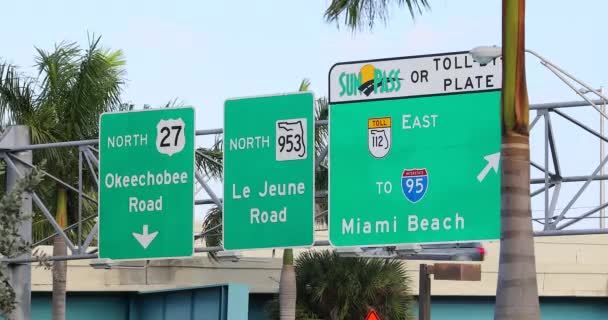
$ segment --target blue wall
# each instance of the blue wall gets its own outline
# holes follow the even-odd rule
[[[90,320],[164,319],[189,319],[190,314],[205,315],[193,319],[226,319],[228,312],[219,302],[226,298],[226,290],[201,290],[171,291],[150,293],[141,295],[130,293],[69,293],[67,301],[67,320],[85,319]],[[542,320],[548,320],[608,320],[608,298],[573,298],[541,298]],[[490,297],[432,297],[432,320],[485,320],[493,318],[494,299]],[[241,296],[240,301],[232,301],[235,314],[227,320],[268,320],[264,310],[265,303],[274,297],[270,294],[250,294],[248,300],[242,300],[242,293],[235,296]],[[32,319],[41,320],[51,319],[51,295],[47,293],[34,293],[32,299]],[[248,308],[242,307],[248,304]]]
[[[200,319],[211,320],[248,320],[249,292],[247,286],[236,284],[189,288],[140,293],[67,293],[66,320],[73,320],[85,319],[90,320],[157,320],[173,319],[188,320]],[[51,320],[51,293],[32,293],[32,319],[41,320]]]
[[[119,293],[106,294],[94,293],[69,293],[67,298],[66,319],[107,320],[105,319],[129,320],[129,294]],[[51,312],[51,293],[33,293],[32,298],[32,319],[41,320],[48,320],[52,319]]]
[[[608,298],[541,298],[541,304],[542,320],[608,320]],[[432,320],[484,320],[493,319],[494,297],[438,297],[436,296],[432,298],[432,306],[431,315]],[[271,295],[262,295],[252,294],[250,297],[249,316],[249,320],[270,320],[264,312],[263,307],[265,303],[274,297]],[[414,315],[417,315],[417,309],[414,305]]]
[[[608,298],[541,298],[541,320],[585,320],[608,319]],[[431,316],[433,320],[482,320],[493,319],[494,305],[494,297],[432,297]]]

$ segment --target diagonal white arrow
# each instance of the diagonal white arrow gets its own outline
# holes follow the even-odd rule
[[[149,234],[148,231],[148,225],[143,225],[143,230],[142,234],[140,234],[133,232],[132,234],[135,238],[141,245],[143,249],[147,249],[147,248],[153,240],[154,240],[158,233],[158,231]]]
[[[482,170],[477,177],[478,181],[481,182],[483,181],[491,169],[494,169],[495,172],[498,172],[498,168],[500,157],[500,152],[496,152],[498,153],[491,154],[484,156],[484,158],[487,162],[486,166]]]

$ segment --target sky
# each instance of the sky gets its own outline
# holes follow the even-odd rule
[[[90,34],[101,35],[104,47],[123,50],[126,59],[127,83],[122,99],[138,106],[145,104],[159,106],[174,99],[197,108],[197,129],[221,128],[223,124],[223,102],[228,98],[280,93],[296,91],[301,80],[310,79],[316,97],[327,95],[327,78],[330,67],[337,62],[468,50],[478,45],[501,45],[501,0],[431,0],[432,9],[412,20],[406,9],[393,8],[387,25],[380,23],[374,30],[355,33],[324,21],[323,14],[329,0],[292,1],[288,0],[247,1],[66,1],[62,0],[42,1],[21,0],[2,2],[2,27],[0,31],[0,59],[20,66],[24,72],[36,73],[32,68],[36,47],[48,50],[61,41],[75,41],[85,46]],[[526,47],[539,53],[593,87],[608,86],[606,55],[606,32],[604,13],[608,11],[608,1],[584,0],[574,5],[561,1],[528,1],[526,16]],[[565,175],[590,174],[598,163],[598,140],[562,120],[555,119],[554,127],[562,169]],[[536,58],[527,56],[527,78],[531,103],[581,100],[572,91],[540,64]],[[593,183],[567,217],[597,204],[598,184]],[[595,129],[599,128],[598,113],[589,108],[566,111]],[[541,163],[543,158],[542,125],[538,125],[532,132],[532,158]],[[563,196],[573,195],[581,184],[573,184],[562,189]],[[542,202],[533,200],[534,215],[542,214]],[[597,227],[597,219],[589,219],[584,226]],[[569,202],[567,196],[557,204],[561,209]],[[538,170],[533,175],[540,177]]]

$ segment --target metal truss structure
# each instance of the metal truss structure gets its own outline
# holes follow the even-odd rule
[[[606,136],[564,112],[563,108],[570,108],[588,106],[600,104],[601,101],[568,102],[543,104],[530,106],[531,113],[535,111],[536,115],[531,123],[531,134],[537,133],[533,130],[538,122],[544,123],[543,137],[544,143],[544,163],[540,164],[532,160],[530,166],[544,173],[544,178],[531,178],[531,189],[538,185],[542,186],[531,192],[531,198],[544,195],[543,218],[532,218],[543,226],[543,230],[536,233],[538,235],[604,233],[603,228],[596,229],[565,229],[606,208],[608,204],[603,201],[597,206],[575,217],[565,219],[566,215],[587,189],[592,181],[607,180],[608,176],[599,173],[608,161],[608,157],[604,157],[593,171],[587,175],[569,175],[562,169],[557,151],[557,140],[554,133],[554,127],[552,118],[559,117],[580,128],[582,133],[586,133],[596,137],[602,142],[608,141]],[[566,183],[584,182],[562,210],[557,210],[557,204],[563,187]],[[553,170],[549,169],[552,165]]]
[[[530,110],[537,113],[531,124],[532,130],[540,121],[544,122],[545,161],[543,165],[532,161],[530,166],[544,172],[544,178],[534,178],[530,181],[532,189],[539,184],[541,187],[531,192],[531,197],[545,195],[544,218],[535,220],[543,225],[543,230],[534,232],[536,236],[602,233],[608,233],[607,229],[569,229],[567,228],[607,207],[608,203],[603,203],[573,219],[564,220],[565,215],[583,193],[591,182],[597,180],[608,180],[608,175],[599,175],[600,169],[608,160],[607,156],[589,175],[579,176],[569,176],[562,170],[557,152],[557,145],[551,117],[559,116],[577,126],[583,131],[608,143],[608,138],[564,112],[564,108],[588,107],[601,104],[602,100],[565,102],[531,105]],[[83,175],[88,174],[97,185],[99,181],[98,172],[99,165],[97,144],[99,140],[83,140],[48,144],[16,146],[10,148],[0,149],[0,156],[6,164],[8,177],[12,173],[20,177],[29,169],[34,168],[35,164],[31,163],[31,153],[41,149],[58,148],[77,148],[79,156],[78,167],[78,182],[75,187],[43,170],[45,177],[78,194],[78,222],[62,229],[38,194],[34,192],[31,197],[32,202],[42,213],[53,228],[55,233],[32,244],[36,246],[46,243],[58,234],[64,239],[71,254],[63,257],[48,257],[49,261],[60,260],[93,259],[98,257],[95,249],[89,250],[90,245],[99,232],[97,223],[87,235],[82,234],[82,223],[88,220],[96,219],[96,215],[82,217],[83,200],[97,205],[97,200],[83,192]],[[204,190],[205,198],[196,197],[195,205],[204,205],[213,204],[221,206],[223,201],[213,190],[203,172],[196,171],[196,185]],[[562,211],[557,213],[556,206],[563,185],[572,182],[584,182]],[[10,259],[5,258],[0,261],[7,263],[24,263],[36,261],[37,257],[21,257]],[[223,133],[222,129],[196,130],[196,136],[218,135]],[[195,252],[221,251],[222,247],[196,247]],[[317,169],[324,161],[327,153],[325,148],[320,153],[315,162]],[[76,230],[77,236],[75,242],[65,233],[71,230]],[[316,197],[322,198],[327,196],[327,191],[317,191]],[[328,121],[317,121],[316,126],[326,126]],[[320,241],[314,245],[328,245],[327,241]],[[555,171],[544,168],[550,168],[550,160]],[[199,239],[203,234],[193,235]],[[0,146],[7,145],[0,140]],[[14,182],[8,182],[9,189]],[[8,132],[3,138],[13,133]],[[553,188],[553,193],[546,192]]]
[[[608,156],[601,159],[600,163],[589,175],[568,175],[561,166],[557,151],[557,140],[554,133],[553,118],[560,117],[580,128],[581,132],[597,137],[599,141],[608,142],[608,137],[604,135],[603,124],[600,133],[564,111],[568,108],[594,108],[602,118],[608,118],[603,107],[608,99],[603,95],[603,91],[594,89],[532,50],[525,50],[539,59],[540,63],[580,96],[584,100],[578,101],[538,104],[529,106],[531,114],[536,113],[530,125],[532,135],[539,131],[534,129],[540,122],[544,123],[544,163],[540,164],[531,160],[531,167],[544,172],[544,178],[531,178],[532,198],[544,195],[544,217],[532,219],[542,225],[542,230],[535,231],[536,236],[566,235],[604,233],[608,233],[607,229],[602,228],[588,229],[573,229],[569,227],[608,207],[602,196],[599,205],[575,217],[565,217],[592,181],[608,180],[608,175],[603,174],[604,165],[608,162]],[[97,222],[88,234],[82,235],[82,223],[88,220],[96,219],[96,215],[82,217],[83,201],[88,201],[97,206],[97,200],[83,192],[83,175],[88,174],[97,185],[100,179],[98,175],[99,159],[96,139],[34,145],[29,145],[29,132],[25,126],[10,127],[0,139],[0,156],[7,165],[7,190],[13,186],[17,178],[36,165],[31,162],[33,152],[44,149],[61,148],[77,148],[79,157],[78,166],[78,182],[76,186],[71,185],[47,172],[43,172],[45,176],[69,190],[78,194],[78,222],[63,229],[57,223],[48,208],[34,191],[30,198],[54,229],[55,233],[35,243],[34,246],[46,243],[55,236],[59,235],[64,239],[70,252],[68,256],[48,257],[49,261],[58,260],[93,259],[98,258],[96,249],[89,250],[90,245],[99,231]],[[197,171],[196,176],[197,189],[203,190],[207,197],[195,199],[195,205],[222,204],[222,199],[215,194],[203,172]],[[562,210],[557,210],[557,205],[563,185],[574,182],[584,182]],[[1,258],[0,262],[15,264],[37,261],[38,257],[23,257],[14,258]],[[197,136],[219,135],[223,134],[223,128],[196,131]],[[317,156],[315,162],[316,168],[324,164],[328,149],[325,147]],[[23,226],[23,235],[26,240],[31,240],[31,221]],[[222,247],[196,247],[195,252],[221,251]],[[65,233],[76,229],[77,237],[74,243]],[[316,198],[327,197],[327,191],[316,191]],[[316,126],[328,126],[327,120],[316,121]],[[585,93],[594,93],[600,99],[589,99]],[[319,241],[315,245],[328,245],[328,241]],[[200,238],[205,234],[197,234],[194,238]],[[533,190],[538,184],[542,187]],[[575,89],[581,85],[583,89]],[[24,209],[29,204],[24,203]]]

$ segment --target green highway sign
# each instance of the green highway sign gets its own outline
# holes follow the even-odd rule
[[[223,243],[226,250],[308,246],[313,245],[314,193],[314,142],[313,95],[309,93],[290,94],[227,100],[224,109],[224,174]]]
[[[365,246],[498,239],[500,230],[500,177],[498,173],[501,138],[500,115],[501,61],[495,60],[484,66],[475,63],[468,52],[466,52],[341,63],[332,66],[329,77],[330,123],[329,146],[329,239],[333,246]]]
[[[99,166],[99,257],[117,260],[171,258],[191,256],[193,252],[194,176],[194,149],[195,127],[193,108],[167,108],[132,112],[106,113],[100,117]]]

